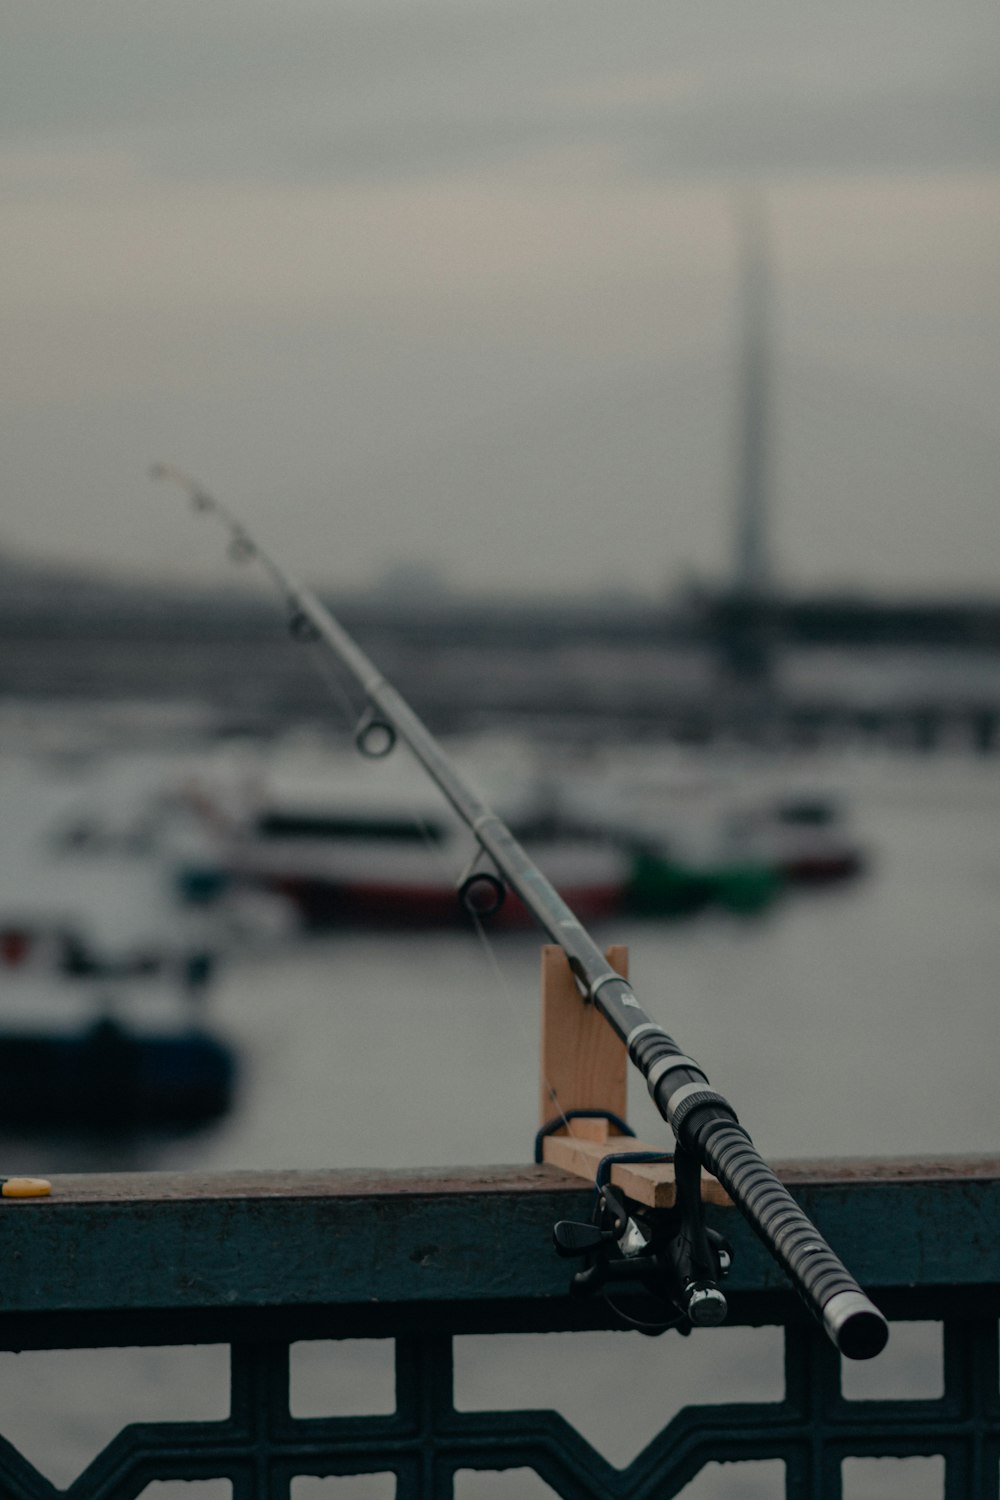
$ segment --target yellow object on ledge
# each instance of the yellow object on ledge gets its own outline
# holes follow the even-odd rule
[[[0,1178],[0,1196],[10,1198],[32,1198],[49,1196],[51,1192],[51,1183],[46,1179],[30,1177],[12,1177],[8,1178]]]

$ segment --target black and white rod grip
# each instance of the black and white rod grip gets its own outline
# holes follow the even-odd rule
[[[797,1292],[820,1320],[840,1353],[852,1359],[868,1359],[880,1353],[889,1337],[887,1321],[859,1286],[738,1125],[710,1115],[700,1123],[692,1119],[689,1133],[703,1137],[699,1157],[725,1188],[753,1228],[785,1270]]]
[[[757,1235],[784,1269],[796,1291],[824,1327],[840,1353],[852,1359],[868,1359],[880,1353],[889,1338],[887,1322],[756,1149],[728,1101],[712,1089],[698,1063],[681,1054],[674,1040],[654,1024],[637,1025],[630,1039],[629,1053],[645,1075],[651,1096],[682,1146],[718,1179]]]

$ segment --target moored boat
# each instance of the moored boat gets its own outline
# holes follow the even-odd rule
[[[852,878],[864,872],[868,864],[866,852],[852,833],[840,802],[832,797],[818,794],[803,794],[781,798],[758,812],[750,821],[749,841],[791,885],[824,885]]]
[[[175,875],[178,892],[189,903],[205,905],[236,892],[257,891],[289,903],[306,930],[341,925],[442,926],[466,919],[457,896],[458,872],[468,860],[468,843],[459,822],[439,807],[428,809],[409,800],[357,798],[312,785],[274,782],[263,790],[258,786],[249,804],[237,815],[232,797],[212,800],[200,789],[197,799],[207,843],[178,862]],[[594,921],[620,913],[673,918],[691,915],[711,905],[743,915],[759,913],[772,903],[784,883],[772,865],[746,852],[734,858],[683,856],[662,830],[649,829],[563,801],[552,789],[535,787],[514,798],[506,822],[566,902],[585,920]],[[509,928],[530,924],[529,913],[512,894],[490,917],[491,924]]]
[[[318,797],[315,791],[273,788],[259,799],[249,815],[223,824],[213,819],[214,836],[208,853],[182,860],[175,875],[179,892],[188,901],[207,904],[229,890],[262,889],[293,903],[304,928],[318,928],[340,924],[445,925],[462,919],[463,908],[457,897],[457,875],[470,856],[458,822],[437,810],[430,814],[393,802],[348,803]],[[631,853],[599,836],[551,820],[548,827],[535,815],[513,826],[567,902],[589,920],[598,920],[625,908],[632,874]],[[531,920],[519,899],[510,896],[490,920],[502,926],[524,926]]]
[[[25,912],[0,915],[0,971],[6,971],[10,979],[40,974],[100,982],[162,978],[181,985],[190,994],[201,993],[213,977],[219,954],[205,943],[185,947],[163,941],[144,941],[110,949],[90,936],[76,920],[44,912]]]
[[[639,849],[635,857],[629,895],[629,907],[635,914],[654,916],[682,916],[713,906],[740,916],[752,916],[766,911],[780,895],[785,883],[781,872],[769,862],[747,855],[721,860],[709,860],[702,864],[682,862],[654,849],[648,852]]]
[[[117,950],[99,948],[76,920],[38,913],[6,918],[0,925],[0,959],[4,980],[0,1019],[0,1065],[5,1083],[0,1092],[0,1128],[37,1134],[185,1132],[205,1125],[225,1114],[233,1103],[238,1067],[233,1047],[206,1022],[204,1013],[213,969],[211,953],[144,946]]]
[[[222,1040],[202,1027],[186,1024],[171,1028],[136,1027],[106,1013],[91,1021],[43,1025],[37,1020],[23,1026],[0,1024],[0,1064],[5,1082],[0,1094],[0,1127],[54,1134],[67,1129],[86,1132],[184,1131],[202,1126],[224,1115],[232,1103],[237,1073],[234,1053]]]

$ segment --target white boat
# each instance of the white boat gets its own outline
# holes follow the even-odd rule
[[[763,856],[769,859],[786,880],[794,884],[821,885],[853,877],[863,872],[868,862],[865,852],[852,833],[840,804],[835,798],[817,794],[786,795],[759,812],[752,827],[751,838]]]

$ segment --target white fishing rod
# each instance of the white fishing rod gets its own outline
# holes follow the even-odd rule
[[[659,1111],[677,1138],[676,1174],[685,1209],[665,1253],[649,1241],[626,1214],[612,1217],[622,1267],[634,1259],[636,1278],[649,1285],[648,1266],[652,1259],[671,1285],[671,1299],[689,1322],[716,1323],[725,1316],[725,1301],[714,1285],[727,1268],[718,1240],[701,1222],[700,1167],[706,1167],[724,1187],[842,1354],[861,1360],[878,1355],[888,1339],[888,1323],[759,1154],[726,1098],[711,1088],[706,1073],[643,1009],[630,984],[610,969],[604,954],[495,812],[471,789],[433,735],[311,589],[292,578],[256,540],[235,513],[184,472],[169,465],[155,465],[152,477],[174,481],[186,492],[197,510],[215,515],[228,533],[231,553],[240,560],[257,560],[287,604],[289,629],[296,638],[320,642],[360,688],[367,705],[355,733],[359,750],[374,757],[389,753],[398,737],[406,744],[471,831],[494,870],[471,868],[459,884],[469,908],[483,914],[498,905],[505,881],[567,957],[584,1002],[593,1004],[624,1042]],[[598,1240],[582,1226],[566,1225],[560,1245],[563,1253],[598,1254]],[[605,1198],[615,1206],[614,1195],[605,1187]]]

